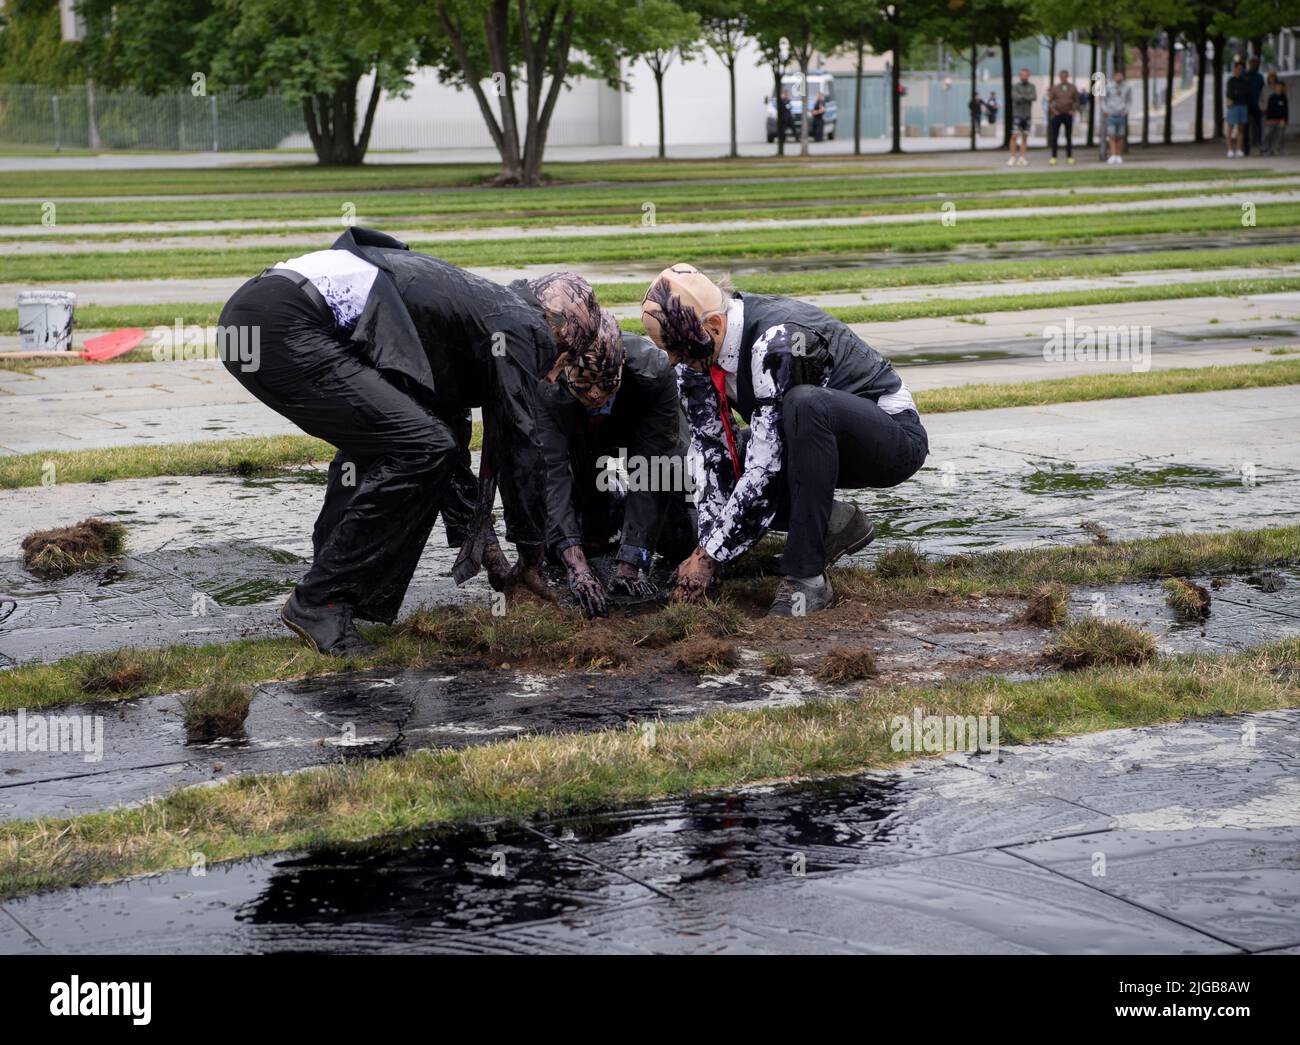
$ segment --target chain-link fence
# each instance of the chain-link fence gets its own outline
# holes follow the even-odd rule
[[[89,85],[53,88],[28,85],[0,85],[0,145],[60,149],[69,148],[210,151],[269,149],[279,146],[288,136],[304,131],[301,106],[279,96],[252,98],[233,91],[196,96],[188,92],[148,96],[132,91],[108,92]]]

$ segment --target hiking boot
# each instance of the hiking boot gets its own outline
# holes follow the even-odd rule
[[[312,650],[321,654],[338,657],[363,656],[373,653],[377,647],[360,636],[355,625],[351,608],[343,603],[330,603],[319,606],[306,605],[299,601],[294,591],[281,610],[281,620],[303,639]]]
[[[856,553],[873,541],[876,534],[874,526],[860,508],[848,503],[836,501],[832,504],[824,545],[826,569],[844,556]]]
[[[796,617],[805,616],[829,607],[834,602],[834,592],[829,579],[823,574],[813,582],[790,578],[783,578],[779,584],[772,604],[767,616],[786,617]]]

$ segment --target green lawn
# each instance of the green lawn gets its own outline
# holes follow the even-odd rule
[[[1130,247],[1136,237],[1180,233],[1238,235],[1244,247],[1254,230],[1241,227],[1241,209],[1234,204],[1165,211],[1067,214],[1027,221],[1016,217],[967,218],[948,228],[933,220],[884,225],[825,226],[820,228],[675,231],[650,235],[514,237],[423,242],[414,237],[409,245],[463,266],[571,265],[578,260],[590,264],[640,261],[654,266],[682,260],[723,269],[743,260],[775,261],[779,259],[902,251],[946,251],[962,245],[1039,242],[1055,244],[1122,237]],[[103,279],[194,278],[252,274],[286,257],[285,247],[247,247],[214,249],[153,249],[122,253],[96,251],[18,255],[5,264],[5,279],[10,282],[42,282]],[[1262,231],[1300,225],[1300,204],[1274,204],[1259,207],[1256,228]]]

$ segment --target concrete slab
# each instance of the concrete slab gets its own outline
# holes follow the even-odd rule
[[[657,803],[623,812],[520,825],[496,824],[436,829],[400,838],[211,866],[137,880],[8,900],[0,910],[0,950],[10,953],[141,953],[283,951],[502,953],[1221,953],[1295,948],[1293,907],[1300,884],[1294,833],[1272,828],[1161,830],[1159,826],[1116,828],[1079,803],[1038,798],[1014,782],[991,784],[984,772],[932,759],[897,773]],[[1147,750],[1150,734],[1203,729],[1206,723],[1191,722],[1158,730],[1124,730],[1003,752],[1036,763],[1071,762],[1080,743],[1124,751]],[[1238,786],[1246,765],[1230,761],[1212,782],[1194,773],[1181,782],[1188,794]],[[1153,769],[1177,776],[1187,765],[1155,749],[1145,755]],[[1268,725],[1297,733],[1300,711],[1270,713]],[[1261,716],[1243,716],[1210,725],[1242,733]],[[1107,853],[1104,877],[1092,875],[1097,848]],[[1084,757],[1080,764],[1104,773],[1105,763]]]

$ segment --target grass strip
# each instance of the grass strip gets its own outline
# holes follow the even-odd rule
[[[895,767],[915,756],[891,750],[891,720],[897,715],[997,715],[1001,743],[1020,744],[1103,730],[1297,706],[1300,690],[1291,668],[1300,656],[1299,638],[1232,656],[1184,656],[1136,666],[1090,669],[1021,683],[986,677],[924,689],[871,687],[860,700],[815,701],[797,707],[714,713],[682,724],[661,724],[651,745],[637,727],[521,739],[459,750],[445,749],[304,771],[239,777],[217,786],[184,788],[139,808],[0,824],[0,897],[190,866],[197,851],[213,862],[383,836],[436,825],[490,818],[530,818],[604,809],[661,798],[713,792],[747,785]]]
[[[376,164],[350,168],[322,168],[313,164],[268,164],[196,170],[164,169],[72,171],[62,170],[0,172],[0,198],[57,199],[71,197],[293,193],[422,190],[455,187],[480,187],[500,169],[492,164]],[[1236,172],[1211,167],[1191,169],[1135,168],[1118,171],[1084,168],[1071,171],[992,173],[920,163],[900,168],[897,162],[781,159],[762,160],[553,162],[546,165],[546,173],[554,185],[571,186],[627,182],[668,183],[701,180],[760,180],[805,178],[819,181],[837,177],[855,177],[886,181],[899,179],[900,174],[930,178],[948,190],[955,179],[991,179],[979,183],[1013,188],[1019,185],[1075,187],[1092,184],[1149,184],[1172,180],[1190,181],[1283,176],[1293,172],[1265,169]],[[496,190],[500,197],[543,196],[550,190],[545,188]]]
[[[122,670],[130,685],[106,683],[102,654],[82,654],[49,663],[18,666],[0,674],[0,712],[84,702],[88,692],[136,696],[196,688],[215,676],[234,683],[258,683],[307,675],[328,674],[359,667],[431,667],[473,655],[507,663],[530,659],[555,666],[566,662],[616,623],[586,623],[566,608],[522,603],[496,618],[481,606],[419,610],[399,626],[364,629],[381,648],[371,657],[342,661],[312,654],[294,639],[248,639],[230,643],[133,650]],[[1300,561],[1300,526],[1210,534],[1185,533],[1103,545],[1040,548],[962,555],[941,562],[913,553],[910,569],[848,567],[832,571],[832,581],[841,597],[871,602],[909,597],[938,598],[996,594],[1027,597],[1048,583],[1072,586],[1211,574]],[[702,631],[730,635],[744,618],[732,603],[696,607],[672,605],[653,618],[638,619],[630,626],[641,630],[621,636],[625,644],[670,644]],[[725,591],[738,595],[771,584],[771,578],[729,580]],[[753,623],[757,636],[766,625],[761,618]]]
[[[1159,301],[1206,297],[1235,297],[1300,290],[1300,277],[1275,277],[1255,279],[1202,281],[1175,284],[1002,295],[953,299],[937,297],[924,300],[882,303],[877,305],[832,306],[823,310],[846,323],[894,322],[920,318],[936,318],[1049,308],[1060,309],[1115,304],[1137,301]],[[640,318],[620,319],[621,328],[630,332],[644,334],[644,325]]]
[[[1058,243],[1122,236],[1130,243],[1138,236],[1178,233],[1234,232],[1248,238],[1252,230],[1242,230],[1240,208],[1230,204],[1186,209],[1062,214],[1048,220],[1026,221],[1014,216],[958,220],[951,228],[929,220],[895,224],[827,225],[812,229],[696,229],[646,235],[558,236],[426,241],[412,240],[410,245],[461,266],[513,267],[526,265],[645,261],[683,261],[732,265],[743,259],[776,259],[847,253],[950,250],[962,244],[1031,242]],[[96,251],[20,255],[5,264],[8,282],[39,282],[106,279],[194,278],[250,275],[285,258],[285,247],[142,250],[128,253]],[[1281,203],[1261,206],[1256,216],[1258,231],[1300,226],[1300,204]]]

